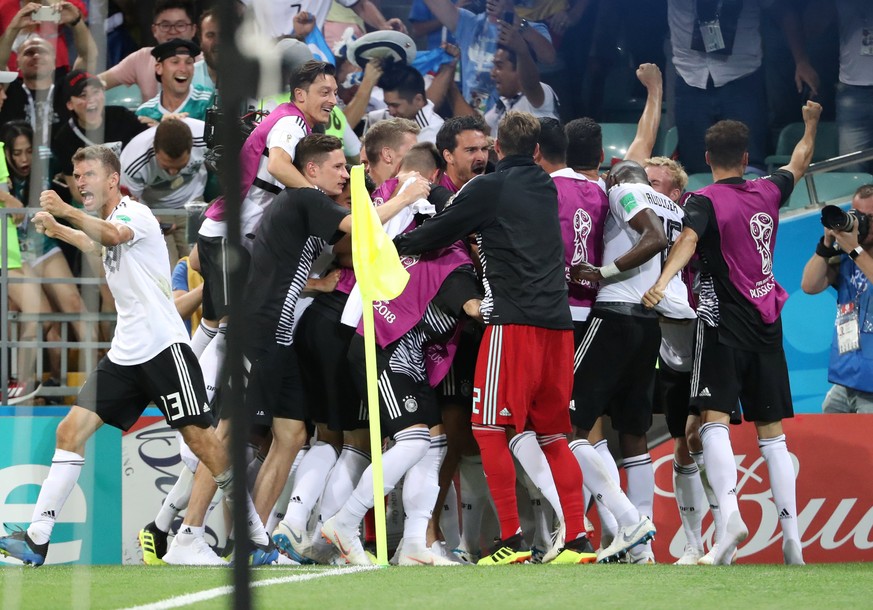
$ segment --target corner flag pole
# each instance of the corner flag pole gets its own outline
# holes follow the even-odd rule
[[[353,265],[362,300],[367,386],[367,401],[369,408],[369,423],[377,548],[377,562],[381,565],[388,565],[384,492],[384,480],[382,464],[382,438],[378,391],[378,375],[376,359],[376,342],[373,301],[390,300],[400,295],[408,282],[409,275],[400,262],[396,249],[382,227],[364,184],[364,169],[361,164],[351,169],[352,218],[352,245]]]

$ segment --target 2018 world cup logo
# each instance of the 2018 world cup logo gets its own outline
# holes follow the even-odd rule
[[[750,232],[756,246],[757,251],[761,257],[761,271],[766,277],[772,274],[772,264],[771,241],[773,232],[774,224],[772,217],[766,213],[760,212],[751,217],[750,222]]]
[[[575,213],[573,218],[574,238],[574,248],[571,266],[579,264],[588,261],[587,240],[592,228],[592,221],[590,216],[584,209],[578,209]]]

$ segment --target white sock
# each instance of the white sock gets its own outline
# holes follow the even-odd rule
[[[174,539],[174,543],[184,546],[192,544],[195,538],[203,538],[205,534],[205,526],[195,526],[184,524],[179,529]]]
[[[383,454],[383,495],[390,493],[408,470],[422,459],[429,449],[431,444],[429,431],[425,428],[414,428],[401,431],[394,436],[395,445]],[[342,529],[355,530],[366,513],[374,504],[374,491],[370,465],[362,475],[358,484],[346,503],[336,514],[337,523]]]
[[[402,499],[405,515],[403,534],[404,545],[418,549],[426,547],[426,531],[436,501],[439,493],[439,470],[447,451],[446,436],[443,434],[430,437],[430,447],[422,458],[408,470],[405,476],[402,494]]]
[[[467,551],[478,554],[480,547],[480,534],[483,514],[490,501],[490,495],[482,464],[481,455],[462,456],[459,465],[462,513],[461,518],[461,538],[459,547]]]
[[[714,544],[723,538],[725,525],[717,499],[709,483],[703,458],[703,451],[697,452],[689,452],[689,454],[697,465],[700,481],[711,512],[713,517],[714,531],[712,542]]]
[[[250,493],[246,491],[246,500],[248,531],[250,540],[256,544],[265,545],[269,543],[269,538],[262,523],[252,500]],[[228,468],[225,472],[213,477],[216,483],[223,493],[224,497],[229,509],[233,512],[233,484],[232,469]]]
[[[695,464],[687,465],[681,465],[673,461],[673,476],[674,492],[680,517],[688,544],[699,551],[703,551],[703,545],[701,527],[706,508],[706,501],[703,487],[700,480],[698,468]]]
[[[316,441],[311,446],[305,457],[301,462],[296,473],[294,486],[283,522],[291,529],[301,532],[305,531],[311,513],[325,488],[325,484],[330,472],[334,467],[338,458],[337,452],[333,446],[322,441]]]
[[[602,460],[603,464],[610,476],[617,485],[621,486],[620,474],[615,459],[609,449],[607,439],[602,439],[593,445],[594,449],[598,452]]]
[[[583,473],[584,484],[588,486],[596,500],[600,512],[603,534],[608,534],[614,537],[620,527],[631,525],[639,522],[640,518],[639,512],[612,477],[600,454],[587,440],[579,439],[570,443],[570,448],[577,460]],[[615,530],[611,531],[611,521],[608,517],[604,518],[604,512],[610,513],[616,523]],[[602,506],[606,511],[601,510]]]
[[[183,466],[180,472],[176,482],[165,499],[154,521],[157,528],[163,532],[169,532],[173,522],[180,512],[186,509],[191,495],[194,479],[194,474],[187,466]]]
[[[215,394],[219,383],[219,379],[226,352],[226,324],[220,324],[218,328],[216,336],[207,345],[198,359],[202,371],[207,393],[207,402],[211,403]]]
[[[714,422],[710,422],[700,427],[700,434],[703,445],[704,461],[709,482],[716,497],[726,526],[733,514],[739,512],[738,503],[736,496],[737,472],[735,459],[732,450],[728,425]]]
[[[259,473],[265,459],[264,455],[259,452],[255,454],[254,459],[250,460],[248,464],[246,473],[247,487],[250,494],[253,492],[253,489]]]
[[[654,487],[654,474],[651,457],[648,453],[643,454],[623,459],[623,465],[627,478],[627,496],[636,507],[641,514],[653,519]]]
[[[800,546],[800,540],[797,521],[795,472],[793,462],[787,448],[785,434],[769,439],[759,439],[759,447],[768,467],[772,495],[778,511],[784,542],[794,541]]]
[[[289,475],[283,488],[272,510],[265,528],[268,534],[272,533],[284,517],[293,488],[297,469],[308,449],[301,449],[297,454],[289,472]]]
[[[551,506],[524,470],[520,468],[519,472],[521,481],[528,493],[532,515],[534,529],[532,538],[531,545],[545,551],[549,549],[551,545],[551,533],[554,527],[554,523],[555,513]]]
[[[42,485],[34,510],[31,523],[27,530],[28,535],[35,544],[43,544],[49,541],[57,518],[78,480],[84,461],[83,456],[65,450],[55,449],[49,473]]]
[[[450,481],[440,517],[439,527],[448,548],[451,549],[458,548],[460,541],[460,524],[458,508],[458,496],[454,481]]]
[[[339,457],[325,484],[319,508],[320,519],[324,521],[335,515],[348,500],[370,463],[370,456],[358,449],[350,445],[344,445]]]
[[[536,435],[533,431],[525,431],[515,436],[509,443],[510,449],[530,479],[542,495],[549,503],[555,512],[560,522],[563,523],[564,519],[563,512],[553,477],[547,460],[537,440]]]
[[[201,320],[191,339],[191,347],[195,357],[199,360],[204,351],[218,333],[218,329],[209,327]]]

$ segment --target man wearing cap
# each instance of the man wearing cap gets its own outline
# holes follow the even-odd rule
[[[152,49],[151,55],[157,60],[155,77],[161,85],[161,90],[156,96],[142,104],[136,111],[141,120],[149,124],[154,124],[160,121],[165,114],[185,113],[192,119],[205,120],[206,110],[213,105],[214,91],[192,84],[195,59],[200,53],[200,47],[192,41],[178,38],[158,45]]]
[[[158,83],[154,78],[156,63],[155,59],[151,54],[153,47],[143,47],[130,54],[116,65],[98,75],[107,90],[122,85],[138,85],[143,101],[153,98],[159,91]],[[158,0],[154,4],[153,21],[150,32],[158,45],[176,38],[192,40],[197,33],[195,4],[189,0]]]
[[[106,106],[103,85],[97,77],[83,70],[74,70],[67,75],[62,96],[71,115],[55,135],[52,146],[52,152],[59,162],[61,171],[74,199],[79,200],[79,190],[74,186],[72,156],[79,148],[93,145],[102,144],[110,148],[119,157],[123,149],[138,134],[146,129],[133,112],[120,106]]]

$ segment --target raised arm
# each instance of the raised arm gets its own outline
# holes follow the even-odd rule
[[[811,161],[814,150],[815,139],[822,108],[817,102],[807,101],[802,110],[803,119],[805,124],[805,128],[804,135],[795,147],[788,165],[784,166],[780,169],[786,170],[794,174],[795,184],[803,177]]]
[[[361,0],[351,7],[354,12],[368,25],[376,29],[383,30],[394,30],[406,33],[406,28],[402,21],[398,18],[386,19],[377,6],[370,0]]]
[[[79,9],[69,2],[62,2],[60,6],[61,23],[70,27],[73,34],[73,41],[78,57],[74,63],[73,69],[83,69],[92,73],[96,71],[98,51],[96,43]]]
[[[13,43],[22,29],[33,26],[37,23],[32,20],[32,14],[39,9],[42,5],[36,2],[30,2],[21,7],[12,19],[7,28],[0,37],[0,68],[5,70],[11,56]],[[13,70],[18,68],[15,66],[10,66]]]
[[[380,61],[376,59],[371,59],[365,67],[362,81],[358,89],[353,98],[343,110],[343,112],[350,126],[353,128],[361,121],[366,113],[372,91],[378,82],[383,73]]]
[[[460,13],[460,9],[449,0],[424,0],[427,7],[442,24],[450,31],[454,33],[457,27]]]
[[[661,72],[657,65],[648,63],[639,66],[636,73],[637,77],[647,90],[647,100],[639,122],[635,138],[629,147],[625,156],[625,160],[632,160],[642,164],[644,160],[650,157],[656,141],[662,110],[663,84]]]
[[[539,108],[545,101],[545,94],[540,79],[540,75],[527,43],[518,30],[511,24],[499,20],[499,44],[511,50],[516,55],[516,68],[519,75],[522,92],[534,108]]]
[[[133,232],[129,227],[115,224],[88,214],[85,210],[73,207],[63,201],[54,190],[45,190],[40,195],[40,202],[43,212],[36,214],[48,214],[55,218],[62,218],[66,220],[91,240],[99,245],[110,247],[116,246],[130,241],[134,237]],[[93,246],[89,247],[82,241],[81,237],[69,235],[62,231],[60,231],[58,237],[86,252],[93,251]],[[51,223],[46,221],[45,216],[41,216],[43,224],[47,228]],[[68,238],[76,240],[70,242]]]

